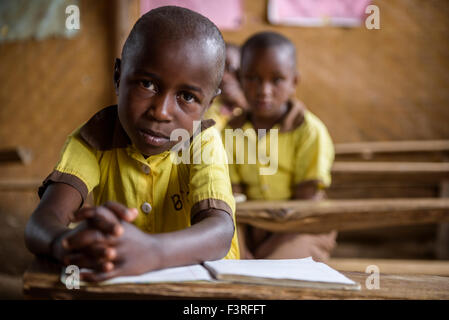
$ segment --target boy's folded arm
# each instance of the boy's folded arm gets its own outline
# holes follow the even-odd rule
[[[52,183],[46,190],[38,206],[32,214],[26,226],[25,233],[25,242],[28,249],[35,254],[42,255],[53,256],[52,245],[57,238],[69,230],[68,225],[73,219],[73,215],[80,207],[82,203],[82,197],[78,190],[68,184],[60,183]]]
[[[320,187],[320,181],[318,180],[308,180],[297,184],[293,186],[292,193],[292,199],[313,200],[319,200],[324,199],[326,195],[324,189],[323,191]]]
[[[159,241],[161,252],[161,268],[200,263],[204,261],[221,259],[226,256],[231,246],[232,239],[234,234],[234,223],[230,214],[223,210],[211,208],[197,213],[192,219],[192,223],[191,227],[181,230],[175,232],[158,234],[154,235]]]

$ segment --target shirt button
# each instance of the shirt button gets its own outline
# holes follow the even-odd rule
[[[270,187],[266,184],[263,184],[261,187],[261,188],[263,191],[267,191],[269,188]]]
[[[147,202],[145,202],[143,203],[141,208],[143,212],[147,214],[151,212],[152,208],[152,206]]]
[[[149,166],[145,165],[144,166],[143,164],[142,169],[145,174],[149,174],[151,170]]]

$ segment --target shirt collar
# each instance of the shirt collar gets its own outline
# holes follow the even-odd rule
[[[293,102],[288,102],[288,110],[286,114],[282,118],[279,124],[280,132],[288,132],[292,131],[301,126],[304,121],[304,116],[306,111],[306,107],[301,101],[296,100]],[[252,128],[250,121],[251,112],[245,112],[240,115],[234,118],[229,121],[228,125],[233,129],[244,128],[245,124],[249,124]]]

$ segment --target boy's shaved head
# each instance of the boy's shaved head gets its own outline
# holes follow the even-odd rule
[[[159,41],[170,42],[184,41],[187,43],[194,44],[200,50],[206,49],[210,55],[215,55],[216,63],[216,86],[218,87],[222,77],[225,63],[226,53],[226,47],[221,33],[214,23],[207,18],[191,10],[185,8],[174,6],[164,6],[152,10],[143,15],[136,23],[132,29],[123,47],[122,54],[123,65],[129,59],[143,50],[149,45],[152,46],[158,45]]]
[[[261,32],[255,34],[245,41],[241,48],[241,60],[243,64],[246,57],[249,53],[255,50],[261,50],[274,47],[278,47],[286,50],[289,54],[289,58],[291,59],[292,67],[296,68],[296,49],[293,43],[289,39],[282,35],[278,33],[274,32]]]

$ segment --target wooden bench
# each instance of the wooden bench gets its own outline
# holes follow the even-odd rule
[[[386,198],[439,197],[444,184],[449,183],[449,163],[415,162],[335,162],[332,168],[332,185],[327,191],[328,197],[332,199]]]
[[[413,161],[424,162],[435,161],[440,162],[445,161],[449,161],[449,140],[425,140],[421,141],[395,141],[373,142],[343,143],[335,144],[335,157],[337,161]]]
[[[237,222],[251,225],[263,229],[275,232],[301,232],[312,233],[327,232],[333,230],[358,230],[368,228],[388,226],[396,226],[449,221],[449,199],[444,198],[428,199],[383,199],[347,200],[303,201],[299,200],[291,201],[249,201],[237,204],[236,213]]]
[[[147,284],[127,284],[107,286],[92,285],[88,286],[81,286],[80,289],[69,290],[60,282],[61,266],[42,259],[34,261],[23,277],[23,285],[25,297],[29,299],[181,299],[279,299],[291,299],[295,300],[304,299],[449,299],[449,277],[422,275],[391,275],[380,272],[380,289],[366,289],[365,283],[369,274],[360,272],[341,272],[346,276],[361,284],[362,289],[358,291],[330,290],[276,286],[227,283],[169,283]]]

